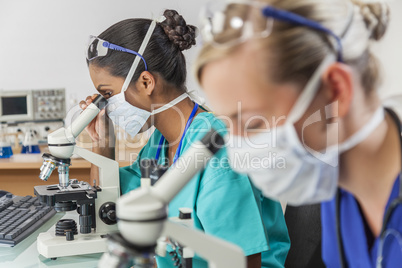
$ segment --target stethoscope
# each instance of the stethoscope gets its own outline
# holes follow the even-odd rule
[[[178,147],[175,154],[173,162],[174,164],[178,158],[179,158],[182,145],[184,137],[185,137],[186,133],[192,122],[199,107],[199,106],[196,102],[187,122],[183,133]],[[161,150],[163,146],[163,144],[165,140],[164,136],[162,135],[161,139],[160,139],[155,159],[158,161],[160,156]]]
[[[402,181],[400,181],[400,186],[399,193],[398,197],[393,200],[390,204],[385,214],[383,221],[382,228],[380,234],[380,238],[379,253],[377,256],[377,268],[382,268],[382,253],[383,243],[387,235],[387,226],[393,213],[398,206],[402,204]],[[340,268],[346,268],[348,267],[346,262],[344,249],[343,246],[341,234],[340,219],[340,192],[339,189],[335,197],[336,215],[336,232],[338,249],[340,260]],[[396,124],[399,131],[399,135],[401,136],[400,140],[401,156],[402,154],[402,125],[400,120],[396,113],[392,110],[388,108],[384,108],[388,113]],[[402,180],[402,169],[398,179]]]

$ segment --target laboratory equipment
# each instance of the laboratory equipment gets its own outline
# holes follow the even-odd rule
[[[30,129],[36,132],[36,137],[38,140],[39,145],[43,145],[47,144],[47,138],[50,133],[64,126],[63,121],[37,121],[35,122],[30,122]],[[20,145],[22,145],[25,139],[25,131],[27,123],[20,122],[18,123],[7,123],[7,130],[6,134],[8,138],[8,140],[12,145],[14,151],[21,151]]]
[[[25,136],[24,140],[22,144],[21,154],[39,154],[40,152],[39,144],[38,133],[34,130],[30,128],[31,124],[28,124],[26,127]]]
[[[0,158],[10,158],[13,154],[11,146],[9,143],[1,142],[0,140]]]
[[[40,90],[0,90],[0,121],[5,122],[16,122],[39,121],[61,121],[66,117],[65,96],[65,89],[44,89]]]
[[[193,250],[208,261],[210,266],[219,268],[228,267],[234,268],[246,267],[245,255],[239,247],[186,226],[167,219],[167,205],[193,177],[205,166],[208,161],[224,144],[223,138],[215,131],[211,129],[202,140],[193,144],[170,168],[153,186],[141,187],[121,197],[117,202],[117,215],[120,234],[112,234],[109,239],[109,251],[102,256],[99,267],[124,267],[133,263],[138,267],[152,267],[152,259],[159,237],[168,237],[181,244]],[[141,174],[146,177],[150,177],[150,173]],[[181,162],[184,158],[186,165]]]
[[[71,230],[76,226],[72,221],[59,222],[59,227],[68,226],[57,234],[49,232],[39,234],[37,241],[38,251],[43,257],[52,258],[102,252],[106,251],[106,242],[105,235],[117,230],[115,210],[115,202],[120,193],[119,182],[119,166],[117,162],[79,147],[75,145],[75,139],[97,115],[105,103],[105,99],[99,94],[88,107],[66,128],[61,128],[49,134],[48,139],[49,154],[43,154],[43,163],[39,177],[45,181],[49,178],[54,169],[58,168],[59,178],[59,184],[53,185],[34,186],[34,192],[39,198],[41,202],[54,207],[56,211],[71,211],[76,209],[79,214],[79,233]],[[70,159],[73,154],[80,156],[99,167],[99,185],[91,185],[86,182],[81,182],[69,178],[69,167],[71,163]]]
[[[38,229],[52,217],[56,212],[52,207],[41,204],[40,203],[37,197],[27,196],[23,197],[14,195],[12,193],[8,193],[1,197],[0,198],[0,245],[14,246],[23,240]]]
[[[7,132],[6,134],[7,129],[7,125],[5,124],[0,124],[0,158],[10,158],[13,154],[12,148],[10,143],[8,142],[7,137]]]

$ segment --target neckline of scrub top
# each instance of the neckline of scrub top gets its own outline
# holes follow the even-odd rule
[[[349,267],[375,267],[377,256],[380,237],[376,236],[371,249],[368,249],[367,244],[367,238],[363,227],[364,225],[363,221],[366,220],[360,212],[358,202],[354,195],[346,190],[340,189],[341,198],[340,211],[340,222],[342,233],[341,233],[346,261]],[[329,266],[337,264],[340,268],[339,261],[339,253],[336,240],[335,231],[332,235],[328,234],[322,234],[329,240],[324,243],[331,248],[323,248],[323,257],[325,264]],[[385,210],[386,211],[393,200],[398,197],[399,192],[400,176],[398,176],[394,182]],[[335,209],[334,199],[329,202],[325,202],[321,205],[323,210],[321,210],[325,218],[329,216],[327,211],[329,203],[332,203],[333,209]],[[335,218],[333,215],[332,222],[328,222],[326,227],[323,221],[323,232],[329,232],[330,229],[335,230]],[[384,267],[392,267],[393,260],[388,258],[383,259],[389,264]],[[388,222],[388,226],[393,224],[393,221]],[[338,254],[332,254],[335,250]]]
[[[356,244],[344,242],[345,252],[350,253],[347,259],[351,267],[365,267],[376,267],[374,265],[377,259],[378,246],[380,238],[376,235],[374,242],[370,250],[367,246],[367,238],[363,228],[359,228],[359,231],[351,226],[353,223],[358,224],[359,227],[363,227],[364,225],[363,221],[367,221],[363,214],[361,214],[358,208],[359,204],[353,194],[345,190],[342,190],[344,198],[349,199],[349,201],[343,203],[341,208],[344,212],[341,217],[341,227],[344,231],[346,235],[342,235],[342,241],[349,240],[350,242],[355,241],[360,241],[365,246],[356,246]],[[384,214],[393,200],[398,197],[399,190],[400,176],[398,176],[395,180],[384,211]],[[372,263],[366,263],[365,261],[368,261]]]
[[[178,147],[175,154],[173,162],[174,164],[179,157],[184,137],[194,118],[199,106],[196,102],[187,122],[183,133]],[[159,143],[155,158],[158,162],[159,159],[163,143],[164,143],[165,139],[163,135],[162,135],[160,140]]]

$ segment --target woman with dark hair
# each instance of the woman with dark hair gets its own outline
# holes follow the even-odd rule
[[[114,158],[114,135],[108,126],[99,127],[99,122],[105,122],[105,113],[116,124],[123,128],[132,136],[153,126],[157,127],[149,141],[140,152],[135,164],[120,169],[120,180],[121,190],[124,194],[140,186],[140,161],[144,159],[156,159],[159,164],[170,165],[196,141],[200,140],[211,127],[223,133],[227,130],[224,123],[189,98],[185,85],[186,79],[186,62],[182,51],[195,44],[196,27],[186,24],[185,20],[174,10],[166,10],[164,14],[165,20],[161,22],[144,19],[128,19],[113,25],[97,37],[92,37],[87,56],[91,78],[99,93],[108,99],[108,105],[87,128],[95,144],[95,151],[109,157]],[[248,267],[282,267],[289,248],[289,239],[280,204],[262,197],[261,192],[254,188],[247,176],[235,173],[225,161],[227,157],[226,150],[222,149],[214,157],[203,171],[194,177],[190,183],[169,203],[169,217],[178,216],[178,208],[185,207],[193,209],[194,227],[200,229],[206,233],[236,244],[241,247],[247,257]],[[166,258],[157,257],[158,267],[174,267],[168,253]],[[192,267],[208,267],[204,260],[195,255]],[[79,104],[84,110],[93,98],[89,97]],[[102,148],[100,144],[110,145]],[[169,252],[174,250],[168,247]]]

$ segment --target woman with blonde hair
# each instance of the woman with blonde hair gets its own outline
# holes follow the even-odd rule
[[[196,64],[196,74],[217,114],[231,119],[227,148],[232,167],[239,172],[248,174],[254,183],[266,196],[285,201],[292,205],[321,203],[322,238],[322,256],[327,267],[400,267],[402,260],[401,248],[402,244],[402,188],[400,191],[401,153],[401,131],[400,120],[394,112],[382,106],[377,90],[379,86],[379,71],[378,64],[370,49],[372,42],[381,39],[387,28],[389,17],[389,8],[382,2],[377,3],[346,0],[266,0],[262,1],[233,1],[220,6],[215,3],[206,9],[203,29],[204,45]],[[245,159],[255,163],[270,156],[272,165],[239,166],[234,159]]]

